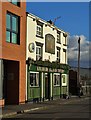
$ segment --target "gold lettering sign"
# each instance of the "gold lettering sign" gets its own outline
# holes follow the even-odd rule
[[[37,71],[43,71],[48,72],[48,68],[47,67],[43,67],[37,66]]]
[[[48,72],[48,68],[47,67],[43,67],[37,66],[37,71],[40,71],[43,72],[41,71]],[[49,72],[56,72],[63,73],[64,71],[65,70],[59,69],[55,69],[49,68]]]

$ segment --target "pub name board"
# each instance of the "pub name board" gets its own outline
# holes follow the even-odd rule
[[[63,73],[65,71],[62,69],[54,69],[50,68],[48,69],[47,67],[43,67],[37,66],[37,71],[43,72],[41,71],[46,72],[56,72]]]

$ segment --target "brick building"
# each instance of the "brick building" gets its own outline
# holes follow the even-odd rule
[[[13,104],[17,104],[24,103],[25,101],[25,80],[25,67],[26,63],[25,58],[26,52],[25,54],[26,46],[26,25],[26,2],[17,2],[19,0],[17,0],[14,3],[13,0],[7,0],[7,2],[1,2],[0,0],[0,105]]]

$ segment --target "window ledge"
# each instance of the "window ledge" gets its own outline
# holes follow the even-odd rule
[[[36,35],[36,37],[42,38],[43,40],[44,37]]]
[[[60,44],[62,43],[57,41],[58,44]]]
[[[19,46],[21,45],[17,43],[14,43],[6,41],[6,43]]]
[[[64,44],[62,45],[66,46],[68,45]]]

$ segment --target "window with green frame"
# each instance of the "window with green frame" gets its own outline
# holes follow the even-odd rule
[[[60,86],[60,74],[54,74],[54,86]]]
[[[21,19],[17,16],[9,12],[7,12],[6,17],[6,42],[17,44],[20,44],[20,36],[19,38],[20,34],[19,36],[20,32],[20,20],[18,19]]]
[[[62,76],[63,80],[63,83],[67,82],[65,80],[65,75]]]
[[[30,73],[30,86],[39,86],[39,73]]]
[[[21,0],[8,0],[8,1],[17,6],[20,6],[20,2],[19,1]]]

